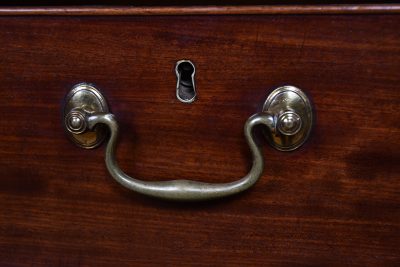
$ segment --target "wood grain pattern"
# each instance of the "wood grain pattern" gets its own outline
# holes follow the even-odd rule
[[[218,16],[96,17],[1,17],[0,23],[0,266],[390,266],[398,266],[400,261],[400,129],[399,125],[400,87],[400,17],[395,15],[347,16]],[[117,154],[121,166],[128,174],[149,180],[186,178],[214,182],[232,181],[244,175],[250,165],[250,156],[241,130],[248,116],[259,110],[270,91],[284,83],[300,87],[312,98],[317,118],[311,138],[302,148],[291,153],[278,152],[265,145],[266,168],[263,177],[251,190],[238,196],[213,202],[184,204],[159,201],[128,192],[111,179],[104,165],[104,147],[88,151],[74,146],[64,135],[60,115],[63,98],[73,85],[83,81],[95,83],[108,98],[110,107],[120,122],[122,133]],[[185,57],[196,63],[198,100],[192,105],[181,104],[175,97],[174,63]]]
[[[303,14],[381,14],[400,13],[400,4],[355,4],[317,5],[258,5],[236,6],[149,6],[145,7],[131,6],[67,6],[59,7],[55,6],[47,7],[0,7],[0,16],[29,15],[64,16],[97,16],[134,15],[237,15],[243,14],[252,15]]]

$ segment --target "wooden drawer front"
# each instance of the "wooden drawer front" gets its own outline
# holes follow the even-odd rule
[[[399,263],[400,199],[400,115],[400,15],[367,15],[249,16],[225,16],[0,17],[0,266],[163,266],[227,266],[395,266]],[[121,136],[117,155],[121,168],[129,174],[148,180],[192,179],[211,182],[233,181],[246,173],[250,165],[250,153],[243,137],[243,124],[250,115],[260,110],[266,97],[274,88],[286,84],[298,86],[312,98],[316,116],[315,126],[308,142],[298,150],[287,154],[264,146],[266,168],[263,177],[251,190],[238,196],[211,202],[189,204],[158,201],[127,191],[110,178],[104,164],[104,147],[88,151],[75,147],[64,135],[60,116],[63,98],[73,85],[83,81],[94,83],[102,90],[121,125]],[[198,99],[191,106],[176,100],[174,64],[179,59],[190,59],[195,63]]]

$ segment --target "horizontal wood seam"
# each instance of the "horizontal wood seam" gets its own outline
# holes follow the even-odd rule
[[[304,15],[311,14],[371,14],[400,13],[400,4],[365,4],[363,5],[281,5],[273,6],[269,5],[255,6],[199,6],[179,7],[175,6],[167,7],[143,7],[121,6],[116,7],[104,6],[84,6],[80,7],[76,6],[52,7],[0,7],[0,16],[11,16],[40,15],[63,16],[111,16],[134,15],[227,15],[239,15],[243,14],[254,15],[295,15],[300,14]]]

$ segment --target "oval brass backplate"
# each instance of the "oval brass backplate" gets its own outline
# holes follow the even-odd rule
[[[279,150],[284,151],[289,151],[294,150],[303,144],[308,138],[312,128],[313,120],[312,108],[311,103],[306,95],[300,89],[293,86],[284,86],[276,89],[269,95],[263,106],[263,111],[269,113],[274,114],[276,121],[276,128],[274,133],[266,133],[269,141],[270,145]]]
[[[86,123],[84,120],[85,116],[81,116],[82,113],[91,114],[101,112],[108,113],[109,111],[108,106],[104,97],[93,85],[85,83],[82,83],[75,85],[67,95],[65,99],[65,104],[63,110],[63,124],[69,138],[77,145],[83,148],[87,148],[88,149],[96,147],[104,141],[107,132],[104,126],[100,124],[92,131],[87,130]]]

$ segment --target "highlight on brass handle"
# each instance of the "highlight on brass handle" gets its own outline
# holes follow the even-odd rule
[[[107,169],[113,178],[123,186],[133,191],[158,198],[184,201],[195,200],[204,200],[218,198],[235,194],[243,191],[254,185],[261,176],[264,169],[264,159],[260,147],[255,141],[253,135],[253,128],[257,125],[265,126],[265,135],[272,146],[283,151],[293,150],[302,145],[308,137],[312,127],[312,111],[310,102],[305,94],[298,88],[291,86],[286,86],[278,88],[271,93],[265,102],[262,112],[250,116],[244,125],[244,135],[252,155],[252,166],[247,175],[237,181],[225,183],[208,183],[190,180],[152,181],[143,181],[127,175],[119,168],[116,158],[116,143],[119,132],[118,122],[113,114],[109,112],[107,104],[102,94],[91,84],[82,83],[75,86],[66,97],[63,112],[64,126],[69,137],[74,143],[83,148],[93,148],[101,144],[107,136],[107,127],[110,133],[105,152],[105,161]]]

